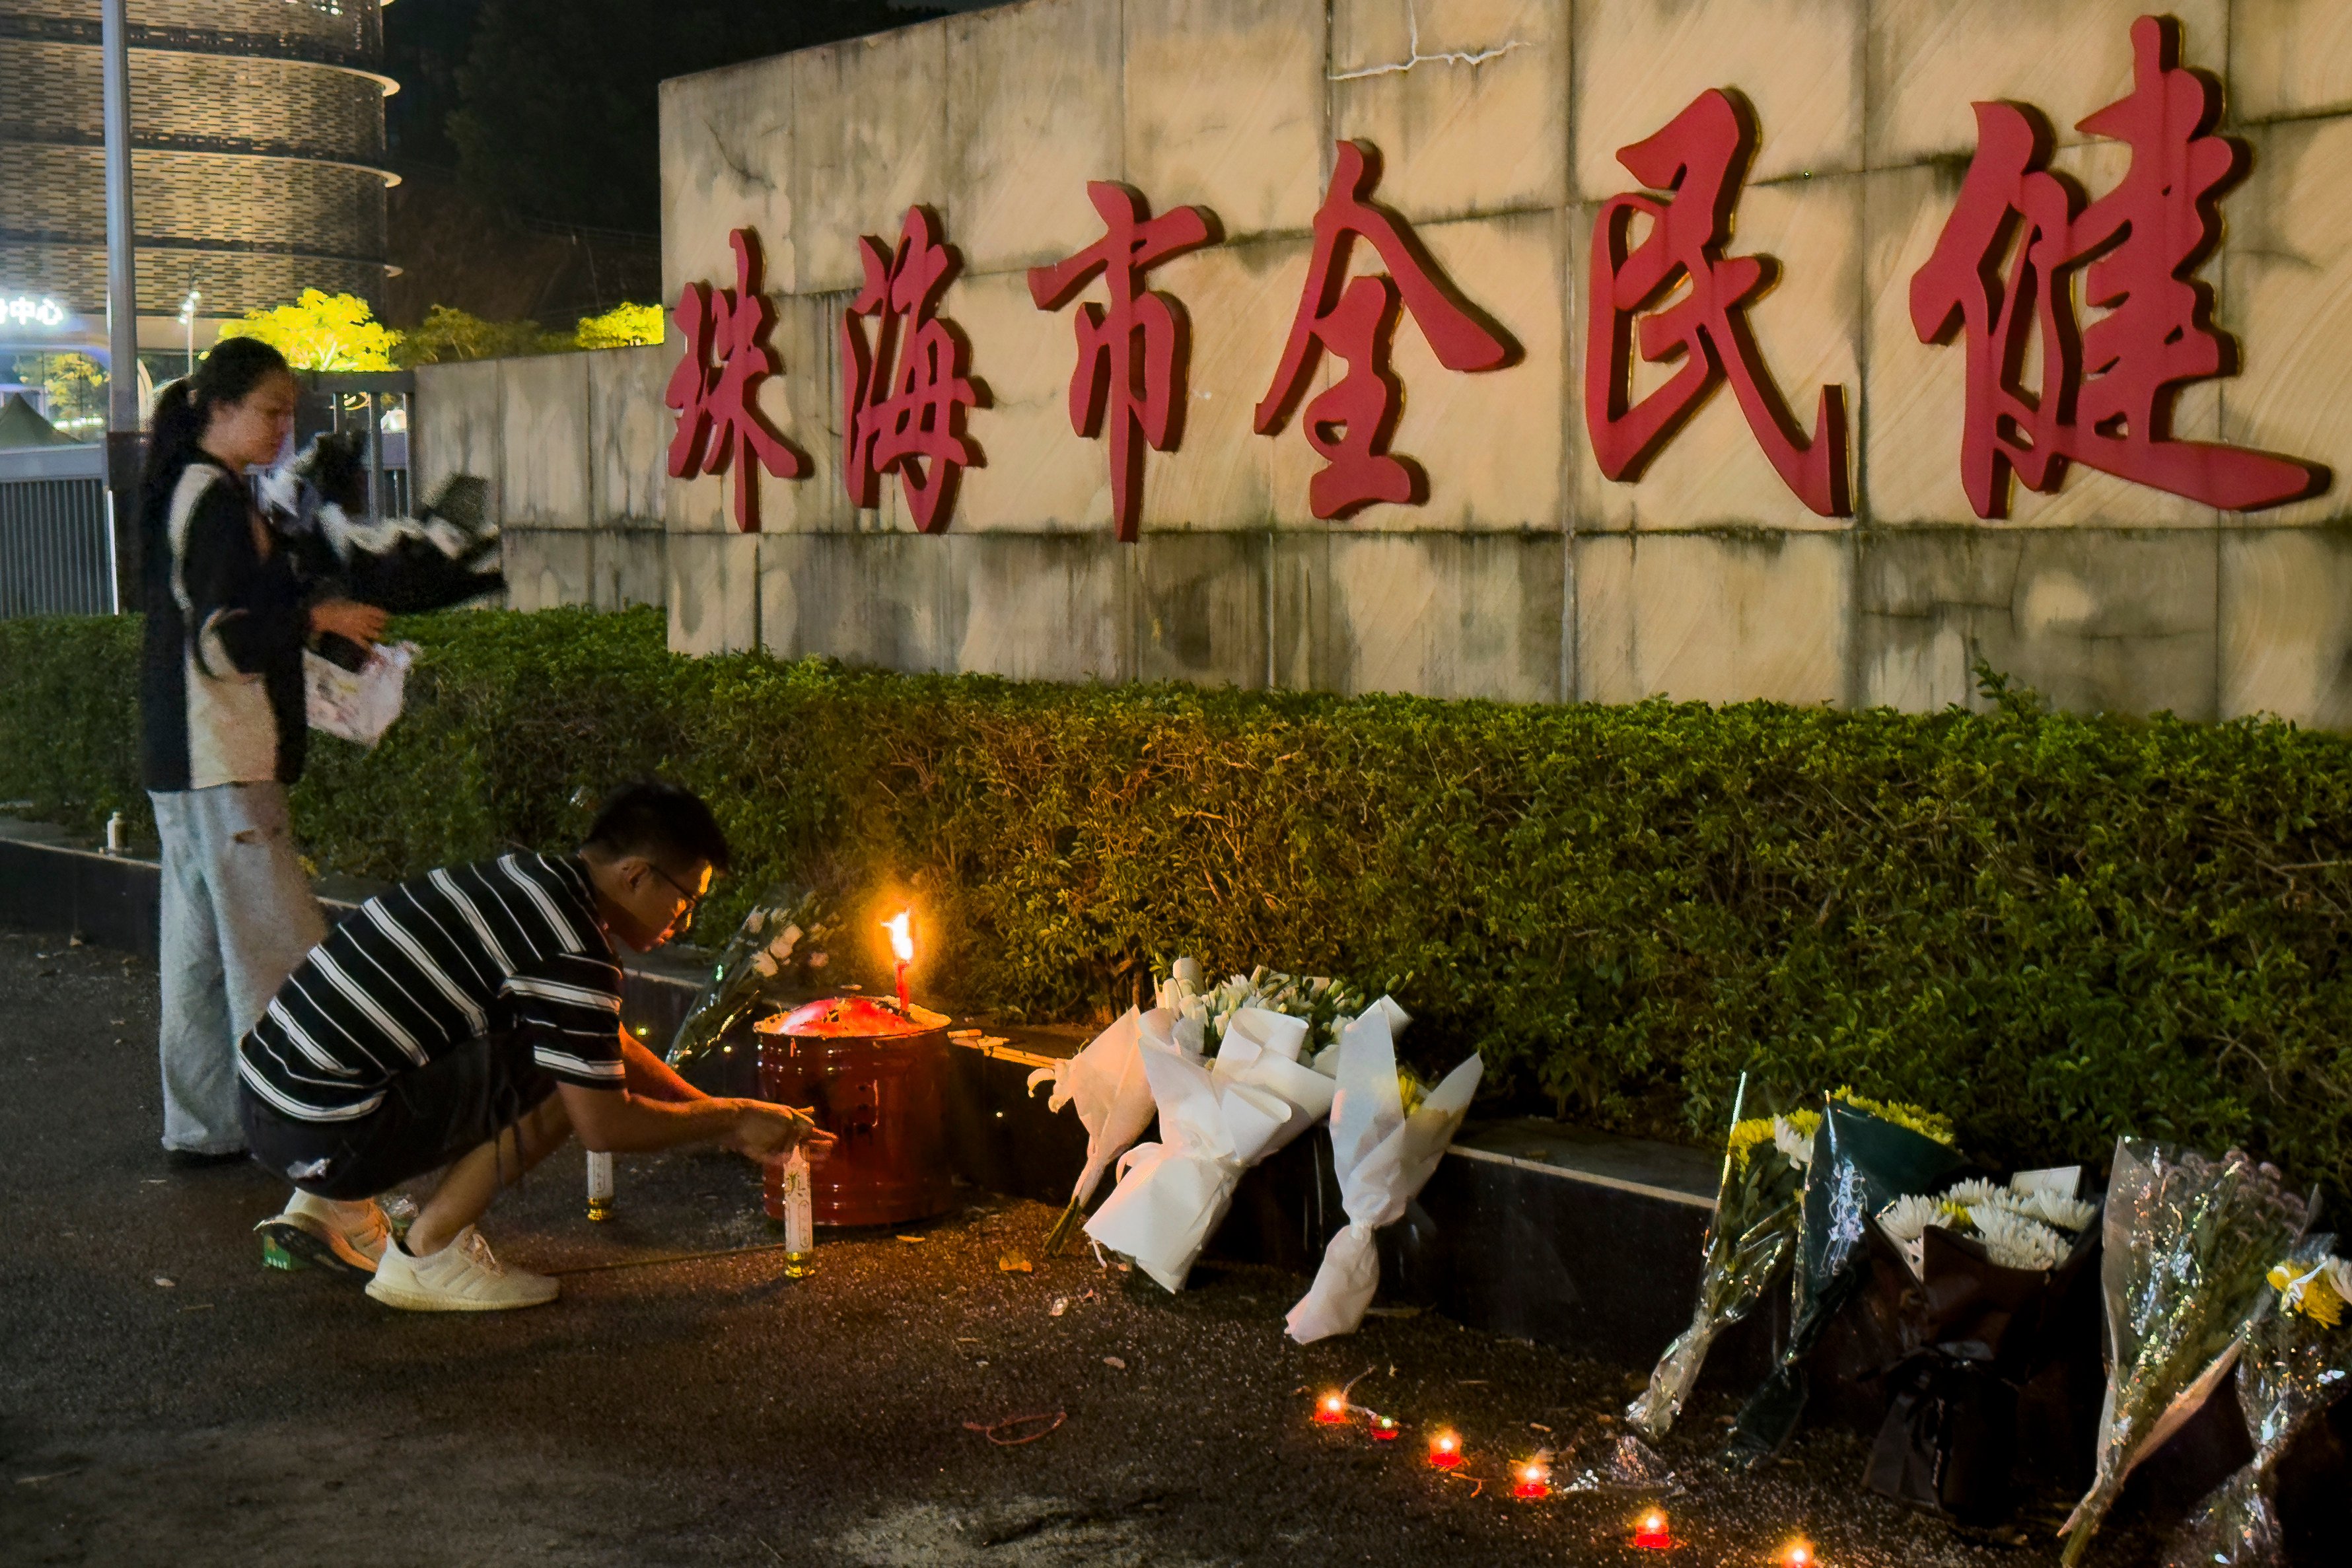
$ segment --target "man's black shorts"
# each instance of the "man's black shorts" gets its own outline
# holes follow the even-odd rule
[[[347,1122],[307,1122],[281,1116],[239,1082],[242,1119],[253,1158],[308,1193],[342,1202],[373,1197],[448,1163],[493,1138],[556,1092],[556,1080],[533,1062],[527,1049],[492,1040],[470,1043],[392,1080],[379,1107],[365,1117]]]

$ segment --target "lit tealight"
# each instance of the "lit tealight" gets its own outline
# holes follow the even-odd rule
[[[1516,1468],[1513,1492],[1515,1498],[1536,1500],[1546,1498],[1549,1494],[1549,1467],[1538,1461],[1529,1461]]]
[[[1433,1468],[1449,1469],[1456,1467],[1462,1462],[1462,1444],[1458,1435],[1449,1428],[1433,1435],[1429,1447],[1429,1463]]]
[[[1377,1441],[1394,1441],[1399,1436],[1401,1429],[1399,1423],[1392,1417],[1381,1415],[1374,1417],[1369,1428],[1370,1436]]]
[[[1781,1551],[1779,1560],[1783,1568],[1818,1568],[1818,1562],[1811,1542],[1801,1537],[1792,1541]]]
[[[1633,1543],[1637,1548],[1658,1550],[1669,1549],[1675,1544],[1671,1537],[1669,1518],[1664,1508],[1653,1507],[1644,1510],[1636,1521]]]
[[[1342,1393],[1329,1392],[1318,1398],[1314,1419],[1320,1424],[1345,1424],[1348,1419],[1346,1398]]]

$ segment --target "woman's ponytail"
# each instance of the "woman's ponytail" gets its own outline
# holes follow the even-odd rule
[[[205,417],[195,405],[188,377],[170,382],[158,395],[152,411],[142,474],[142,494],[151,500],[174,482],[177,472],[195,450],[204,430]]]

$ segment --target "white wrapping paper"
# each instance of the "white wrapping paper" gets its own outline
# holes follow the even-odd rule
[[[1196,1055],[1202,1026],[1158,1008],[1139,1019],[1139,1052],[1159,1114],[1160,1142],[1138,1144],[1118,1161],[1119,1185],[1084,1227],[1093,1240],[1129,1258],[1171,1292],[1181,1290],[1192,1266],[1229,1205],[1243,1171],[1328,1113],[1334,1085],[1295,1058],[1306,1034],[1301,1021],[1255,1009],[1243,1009],[1230,1021],[1215,1063]]]
[[[1301,1344],[1357,1330],[1380,1284],[1375,1230],[1398,1219],[1435,1169],[1464,1120],[1483,1073],[1483,1061],[1474,1055],[1448,1074],[1410,1116],[1403,1110],[1396,1067],[1392,1022],[1404,1015],[1385,997],[1346,1028],[1338,1046],[1337,1096],[1330,1116],[1334,1162],[1349,1222],[1331,1241],[1313,1284],[1287,1315],[1287,1332]]]
[[[1074,1186],[1070,1205],[1083,1208],[1115,1160],[1145,1132],[1155,1112],[1155,1102],[1139,1051],[1139,1011],[1132,1007],[1074,1057],[1033,1072],[1026,1082],[1031,1092],[1050,1082],[1049,1110],[1055,1112],[1073,1104],[1088,1135],[1087,1161]]]

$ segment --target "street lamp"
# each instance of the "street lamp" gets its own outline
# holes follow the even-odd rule
[[[201,291],[192,287],[182,302],[178,319],[186,331],[186,373],[192,376],[194,366],[193,341],[194,326],[196,310],[201,300]]]

